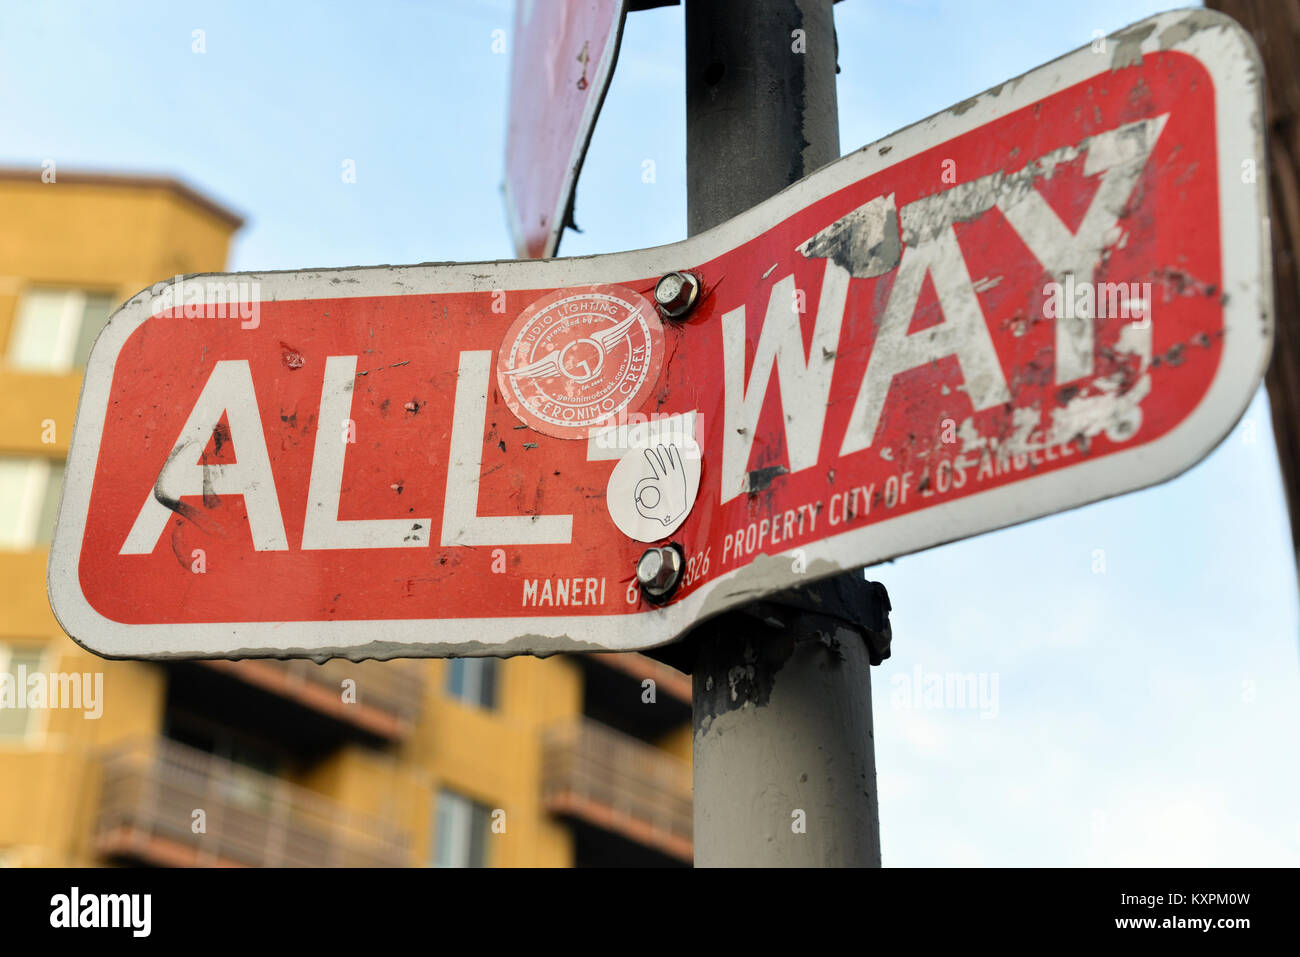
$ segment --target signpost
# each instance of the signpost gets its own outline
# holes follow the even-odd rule
[[[692,674],[693,853],[695,866],[881,866],[880,832],[870,668],[891,654],[890,603],[884,586],[848,571],[712,618],[679,643],[651,653]],[[721,224],[838,158],[837,39],[830,0],[717,0],[692,2],[685,9],[688,220],[693,235]]]
[[[570,215],[577,179],[614,67],[627,3],[623,0],[532,0],[517,4],[511,54],[510,100],[505,193],[508,218],[518,258],[544,258],[554,256]]]
[[[1272,342],[1264,181],[1243,182],[1242,163],[1262,155],[1257,62],[1246,35],[1224,18],[1197,10],[1154,18],[1109,39],[1105,54],[1087,47],[843,158],[724,224],[673,246],[573,260],[387,267],[188,277],[141,292],[112,317],[89,360],[49,568],[50,600],[66,632],[97,654],[127,657],[494,655],[655,648],[719,613],[795,585],[1167,480],[1197,462],[1231,429],[1258,385]],[[610,495],[622,495],[621,510],[665,527],[656,545],[621,530]],[[660,545],[655,571],[671,587],[637,580],[638,562]]]

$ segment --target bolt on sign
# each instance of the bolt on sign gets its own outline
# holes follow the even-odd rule
[[[1197,463],[1230,431],[1258,386],[1272,337],[1258,58],[1247,36],[1224,16],[1195,10],[1154,17],[855,152],[722,226],[676,245],[591,258],[186,277],[141,293],[116,312],[95,346],[85,380],[49,570],[51,602],[65,630],[88,648],[108,656],[446,656],[642,649],[672,641],[706,617],[790,586],[1161,482]]]
[[[504,190],[508,219],[519,258],[545,258],[556,254],[595,122],[613,73],[627,4],[622,0],[523,0],[517,3],[512,41],[506,166]]]

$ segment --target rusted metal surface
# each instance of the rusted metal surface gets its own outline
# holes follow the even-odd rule
[[[1300,265],[1300,67],[1295,56],[1300,49],[1300,0],[1209,0],[1207,6],[1233,17],[1249,32],[1258,46],[1263,61],[1266,97],[1267,153],[1245,158],[1252,163],[1250,172],[1262,177],[1266,168],[1270,184],[1275,308],[1277,319],[1277,341],[1266,379],[1284,488],[1290,517],[1293,545],[1300,556]]]
[[[1167,480],[1198,461],[1233,427],[1259,382],[1272,344],[1265,183],[1243,183],[1239,157],[1260,150],[1259,67],[1248,38],[1228,20],[1203,10],[1161,15],[1007,83],[835,162],[726,224],[670,247],[568,260],[389,267],[187,278],[256,288],[257,317],[218,318],[141,293],[112,318],[90,358],[50,563],[51,602],[66,631],[97,653],[132,657],[494,655],[650,648],[668,642],[711,616],[795,585]],[[702,455],[698,494],[672,539],[686,559],[681,584],[662,608],[645,601],[633,577],[645,545],[619,532],[607,508],[607,486],[618,462],[689,423]],[[674,269],[700,277],[700,301],[684,322],[629,308]],[[538,312],[538,337],[560,324],[553,355],[512,352],[517,318],[561,289],[575,294],[573,310]],[[532,413],[549,417],[551,434],[535,430],[500,394],[507,372],[549,378]],[[578,415],[608,399],[617,416],[612,426]]]
[[[627,5],[621,0],[517,0],[512,45],[505,192],[508,219],[519,258],[542,258],[555,256],[564,227],[571,224],[576,182],[614,67]]]

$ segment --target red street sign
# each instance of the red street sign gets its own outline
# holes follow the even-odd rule
[[[789,586],[1164,481],[1196,463],[1230,431],[1255,391],[1268,358],[1272,332],[1258,60],[1247,36],[1227,18],[1199,10],[1160,16],[1059,60],[850,155],[721,227],[671,247],[569,260],[347,269],[185,278],[137,295],[113,317],[94,348],[85,380],[50,565],[50,599],[65,630],[90,649],[109,656],[470,655],[642,649],[670,641],[706,617]],[[645,601],[633,573],[647,542],[679,544],[686,563],[681,585],[662,608]],[[659,277],[678,270],[698,278],[698,303],[682,320],[664,318],[651,301]]]
[[[511,68],[505,191],[508,219],[519,258],[542,258],[555,256],[588,144],[614,68],[626,4],[620,0],[521,0],[516,5]]]

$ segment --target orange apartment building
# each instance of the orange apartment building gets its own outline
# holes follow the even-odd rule
[[[45,567],[84,363],[100,327],[117,305],[147,286],[175,275],[223,270],[240,217],[175,180],[158,177],[58,174],[54,183],[27,169],[0,171],[0,601],[0,675],[86,676],[87,690],[102,682],[95,708],[0,707],[0,865],[485,866],[679,865],[691,862],[690,679],[641,655],[325,663],[265,660],[154,663],[102,660],[78,647],[59,630],[45,595]]]

